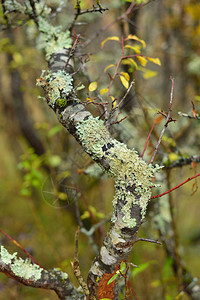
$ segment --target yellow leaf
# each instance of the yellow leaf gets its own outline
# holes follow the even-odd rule
[[[102,95],[108,92],[108,90],[109,89],[105,88],[100,90],[100,94]]]
[[[129,48],[136,52],[138,54],[140,54],[140,47],[138,45],[134,46],[126,45],[125,48]]]
[[[93,102],[93,99],[92,99],[88,97],[86,99],[88,100],[86,101]]]
[[[148,79],[156,76],[157,74],[157,72],[155,71],[148,70],[144,70],[143,78],[146,79]]]
[[[122,62],[123,64],[134,65],[134,66],[137,70],[137,66],[138,67],[136,63],[132,58],[127,58],[129,59],[124,59]]]
[[[120,72],[120,74],[124,76],[128,82],[130,79],[130,77],[128,73],[124,72]]]
[[[141,56],[137,56],[137,59],[140,61],[141,65],[145,67],[147,63],[147,59]]]
[[[112,108],[115,108],[117,103],[115,98],[112,96],[110,96],[112,100]]]
[[[95,91],[97,87],[97,82],[95,81],[90,83],[88,88],[90,92]]]
[[[143,45],[143,48],[147,47],[146,46],[146,44],[144,40],[140,39],[135,35],[129,34],[127,39],[131,39],[135,40],[139,42]]]
[[[109,37],[102,41],[101,43],[101,47],[102,49],[104,45],[107,41],[112,40],[119,41],[119,37],[115,36],[111,36],[113,37]]]
[[[110,68],[116,65],[113,64],[108,65],[104,70],[104,73]]]
[[[153,62],[153,63],[158,65],[161,66],[161,63],[159,58],[154,58],[146,57],[149,61]]]
[[[128,89],[129,85],[129,83],[126,78],[122,75],[120,75],[120,79],[125,88]]]
[[[200,95],[196,95],[195,97],[195,101],[200,101]]]

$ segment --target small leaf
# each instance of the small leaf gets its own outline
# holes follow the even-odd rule
[[[154,58],[146,57],[147,59],[153,63],[158,65],[161,66],[161,63],[159,58]]]
[[[100,90],[100,95],[102,95],[108,92],[108,89],[106,88]]]
[[[128,82],[130,79],[130,77],[128,73],[124,72],[120,72],[120,74],[124,76]]]
[[[129,59],[125,59],[121,62],[124,64],[134,65],[135,69],[137,69],[138,68],[137,63],[131,58],[127,58]]]
[[[112,40],[119,41],[119,37],[115,36],[111,36],[113,37],[109,37],[102,41],[101,43],[101,47],[102,49],[104,45],[107,41]]]
[[[141,53],[140,48],[138,45],[134,46],[126,45],[125,48],[129,48],[136,52],[138,54],[140,54]]]
[[[81,216],[80,219],[81,217],[81,221],[82,220],[86,219],[90,217],[89,211],[85,211]]]
[[[112,108],[115,108],[117,103],[115,98],[112,96],[110,96],[112,100]]]
[[[144,73],[143,76],[144,79],[149,79],[155,77],[158,73],[155,71],[153,71],[145,69],[143,72]]]
[[[125,77],[121,75],[120,74],[120,79],[125,88],[128,89],[129,85],[129,83]]]
[[[116,280],[116,278],[121,274],[116,274],[114,275],[113,275],[107,283],[107,285],[108,285],[114,281]]]
[[[195,101],[200,101],[200,95],[196,95],[195,97]]]
[[[157,262],[153,260],[151,261],[150,261],[146,263],[139,265],[139,268],[132,269],[134,270],[131,272],[131,276],[134,277],[138,274],[142,272],[146,269],[152,264],[158,263]]]
[[[145,41],[140,39],[135,35],[130,34],[130,36],[129,34],[127,39],[131,39],[135,40],[139,42],[143,45],[143,49],[144,47],[145,49],[146,45]]]
[[[140,61],[141,65],[145,67],[147,63],[147,59],[141,56],[137,56],[137,59]]]
[[[77,91],[81,90],[85,88],[84,84],[81,84],[80,86],[76,88]]]
[[[123,274],[126,268],[126,263],[123,261],[122,260],[120,267],[120,272]]]
[[[154,122],[156,125],[160,123],[162,121],[163,117],[161,114],[160,116],[156,117],[156,120],[155,118]]]
[[[57,125],[55,126],[49,130],[48,135],[50,137],[54,136],[56,134],[60,131],[61,131],[62,127],[59,125]]]
[[[93,102],[93,99],[88,97],[85,99],[90,102]]]
[[[104,69],[104,73],[110,68],[116,66],[113,64],[111,64]]]
[[[90,92],[95,91],[97,88],[97,82],[95,81],[90,83],[88,88]]]

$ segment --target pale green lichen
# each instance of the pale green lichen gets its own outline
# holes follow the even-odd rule
[[[131,228],[137,224],[136,219],[131,216],[131,210],[134,209],[134,205],[139,206],[142,220],[145,216],[146,210],[148,202],[151,196],[150,186],[152,186],[152,178],[154,175],[161,167],[157,165],[155,167],[151,164],[147,164],[144,160],[140,158],[137,152],[133,149],[128,149],[126,145],[112,138],[104,125],[103,121],[91,116],[78,124],[77,128],[80,139],[85,150],[91,155],[93,159],[106,159],[109,166],[108,172],[115,180],[115,190],[116,190],[113,202],[114,210],[119,212],[118,207],[119,202],[124,204],[120,211],[122,218],[121,222],[127,227]],[[116,221],[116,215],[114,211],[113,221]]]
[[[34,278],[36,281],[40,279],[42,274],[43,269],[38,266],[39,265],[33,264],[29,261],[31,260],[24,260],[21,258],[17,258],[17,253],[11,254],[2,246],[1,245],[1,250],[0,255],[2,262],[9,265],[12,271],[15,275],[25,279],[29,279]]]
[[[67,105],[67,99],[65,99],[70,93],[73,89],[73,78],[67,73],[63,70],[59,70],[58,72],[46,72],[46,76],[44,69],[40,78],[42,79],[38,80],[37,81],[36,85],[45,87],[45,89],[47,93],[47,97],[49,101],[50,106],[54,107],[56,103],[60,108],[62,108]]]
[[[62,50],[71,48],[72,44],[72,40],[70,37],[70,33],[67,29],[67,31],[63,31],[61,26],[52,26],[45,18],[41,17],[39,17],[39,21],[38,22],[39,26],[39,30],[41,33],[37,42],[37,45],[40,50],[44,50],[46,54],[46,59],[49,60],[52,54],[57,53]]]
[[[53,271],[56,271],[54,272],[58,273],[62,280],[67,280],[69,276],[68,275],[68,274],[64,272],[59,268],[54,268]]]
[[[10,254],[2,245],[1,248],[1,252],[0,250],[1,260],[6,264],[11,264],[12,261],[15,257],[16,259],[17,253],[18,252],[16,252],[12,254]]]

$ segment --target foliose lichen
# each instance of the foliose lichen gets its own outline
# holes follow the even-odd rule
[[[45,90],[47,94],[48,102],[49,100],[49,105],[54,108],[55,104],[56,104],[61,108],[65,107],[67,104],[67,97],[73,89],[73,78],[67,73],[63,70],[59,70],[58,72],[53,72],[53,73],[49,71],[45,73],[43,70],[42,74],[39,81],[38,79],[36,85],[38,85],[44,87],[45,85]]]
[[[67,29],[67,31],[63,31],[62,26],[52,26],[45,18],[40,16],[38,21],[40,34],[39,38],[37,42],[37,45],[40,50],[44,50],[46,54],[46,59],[49,60],[52,54],[56,53],[63,50],[63,49],[67,49],[71,48],[72,44],[72,40],[70,37],[70,33]]]
[[[30,279],[32,278],[37,281],[38,280],[42,277],[41,276],[43,269],[38,266],[39,265],[33,264],[29,261],[31,260],[24,260],[21,258],[17,258],[17,253],[10,254],[2,245],[1,247],[0,256],[3,263],[8,264],[9,264],[10,267],[12,271],[15,275],[25,279]]]
[[[112,138],[104,125],[103,121],[97,118],[91,116],[78,124],[77,129],[78,134],[83,146],[93,159],[106,159],[109,164],[108,172],[115,180],[115,194],[113,202],[114,209],[113,220],[115,222],[120,212],[120,219],[123,224],[121,225],[132,228],[138,224],[132,211],[135,205],[140,208],[141,220],[145,217],[146,210],[148,202],[151,196],[150,186],[152,186],[152,178],[154,175],[161,167],[157,165],[155,166],[148,164],[142,159],[139,156],[137,152],[133,149],[128,149],[126,145]],[[117,205],[121,205],[120,210]]]

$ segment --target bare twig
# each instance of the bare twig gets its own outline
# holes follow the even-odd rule
[[[72,264],[72,269],[73,267],[74,274],[76,277],[86,296],[89,296],[90,293],[86,283],[81,273],[80,266],[79,267],[78,250],[78,240],[80,231],[80,227],[77,228],[75,235],[75,245],[74,262]]]
[[[165,166],[166,169],[171,169],[177,167],[182,167],[182,166],[191,164],[193,162],[200,163],[200,155],[193,155],[195,156],[187,157],[182,157],[177,160],[173,162],[168,166]]]
[[[138,238],[136,241],[136,242],[141,241],[143,241],[157,244],[162,245],[162,243],[158,241],[150,239],[142,238]]]
[[[14,239],[2,230],[0,228],[0,232],[6,237],[10,240],[18,247],[28,256],[29,256],[30,259],[39,266],[44,269],[44,267],[40,265],[28,251],[27,251]]]
[[[84,43],[84,46],[87,46],[102,33],[112,26],[113,25],[118,22],[124,20],[126,20],[129,14],[131,14],[133,11],[138,9],[156,0],[149,0],[149,1],[141,3],[142,4],[136,5],[134,0],[128,8],[125,13],[124,13],[108,24],[104,26],[105,27],[99,29],[93,36]]]
[[[162,130],[157,144],[153,155],[150,162],[151,163],[153,162],[156,154],[158,150],[158,148],[160,144],[165,131],[169,123],[170,122],[175,121],[171,118],[171,114],[173,99],[174,84],[174,80],[171,76],[170,79],[172,84],[171,87],[170,99],[170,103],[168,112],[166,122],[163,129]]]
[[[165,195],[180,187],[181,186],[190,181],[193,179],[194,179],[199,176],[200,176],[200,172],[199,174],[197,174],[194,176],[189,178],[180,184],[173,188],[161,194],[154,196],[151,197],[151,199],[154,199]]]

